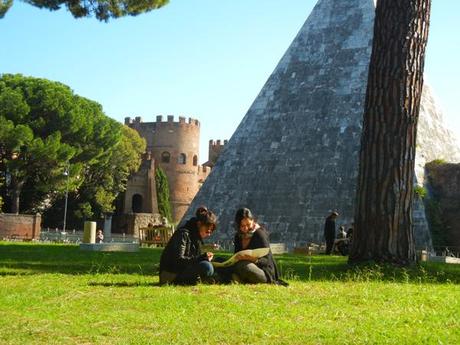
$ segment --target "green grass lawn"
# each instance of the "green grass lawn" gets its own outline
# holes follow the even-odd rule
[[[460,269],[459,265],[426,264],[408,269],[374,266],[349,267],[343,257],[285,255],[276,257],[283,274],[290,282],[289,288],[268,285],[246,286],[241,285],[180,287],[159,287],[157,275],[160,249],[143,249],[138,253],[96,253],[80,252],[77,246],[61,245],[15,244],[0,242],[0,344],[460,344]]]

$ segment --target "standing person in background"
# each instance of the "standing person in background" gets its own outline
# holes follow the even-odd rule
[[[352,241],[353,233],[354,226],[354,222],[353,222],[347,231],[347,236],[345,236],[349,239],[350,243]]]
[[[203,239],[210,236],[217,227],[217,219],[216,215],[205,207],[201,207],[197,209],[195,217],[187,221],[185,225],[180,228],[175,232],[166,246],[161,256],[160,263],[160,284],[196,285],[200,278],[202,282],[211,281],[214,273],[214,269],[211,263],[214,254],[210,252],[201,254],[201,247]]]
[[[345,239],[347,236],[347,232],[346,234],[345,228],[344,226],[340,226],[339,228],[339,232],[337,238],[340,239]]]
[[[96,243],[103,243],[104,237],[103,232],[102,230],[98,230],[96,234]]]
[[[324,235],[326,243],[326,255],[330,255],[333,247],[336,235],[336,220],[339,215],[338,213],[334,211],[329,215],[326,219],[324,230]]]
[[[345,256],[348,255],[349,251],[349,240],[348,240],[346,231],[344,226],[340,226],[339,231],[337,238],[334,242],[334,244],[332,252],[334,252],[338,251],[341,255]]]

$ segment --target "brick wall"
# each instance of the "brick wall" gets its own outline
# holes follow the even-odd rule
[[[124,215],[113,216],[112,221],[112,233],[124,233],[128,235],[132,235],[135,237],[139,237],[139,228],[147,227],[149,225],[160,225],[162,221],[162,218],[160,214],[142,213],[132,213],[130,214],[122,214]]]
[[[37,215],[8,214],[2,213],[4,214],[0,214],[0,239],[7,238],[37,239],[38,239],[40,235],[41,223],[41,217],[38,213]]]

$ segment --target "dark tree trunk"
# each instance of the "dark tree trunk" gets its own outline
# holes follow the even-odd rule
[[[4,149],[3,149],[0,144],[0,213],[2,213],[5,201],[6,201],[7,194],[6,177],[6,169],[4,157]]]
[[[370,64],[361,143],[359,171],[352,250],[350,256],[350,263],[371,260],[401,264],[408,264],[415,261],[415,247],[413,235],[412,208],[414,193],[414,168],[417,126],[422,89],[425,51],[428,36],[431,0],[379,0],[377,3],[372,56]]]
[[[19,181],[16,177],[12,177],[11,180],[10,188],[11,194],[11,213],[19,214],[20,208],[20,198],[22,190],[24,185],[24,181],[20,180]]]

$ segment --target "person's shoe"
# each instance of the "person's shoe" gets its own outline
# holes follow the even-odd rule
[[[202,284],[209,285],[214,285],[218,284],[217,278],[216,280],[214,277],[207,277],[209,278],[202,279],[201,282]]]
[[[244,283],[243,282],[237,274],[233,273],[231,277],[232,283],[240,284]]]

